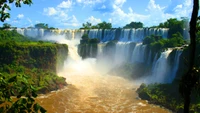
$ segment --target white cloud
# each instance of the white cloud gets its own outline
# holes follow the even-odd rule
[[[76,17],[74,16],[76,15],[69,16],[68,13],[71,8],[72,8],[73,4],[71,0],[67,0],[69,1],[64,1],[60,3],[60,4],[55,7],[51,7],[45,8],[43,10],[44,15],[46,15],[50,17],[55,20],[55,22],[59,25],[64,27],[65,25],[65,27],[70,26],[74,26],[72,27],[78,26],[80,25]]]
[[[47,7],[49,8],[44,8],[43,12],[44,12],[45,15],[52,16],[57,14],[57,13],[56,9],[52,7]]]
[[[120,4],[118,7],[115,3],[113,6],[113,10],[114,9],[112,13],[110,13],[110,17],[112,17],[108,20],[111,21],[114,26],[116,25],[120,26],[124,26],[126,24],[131,22],[132,21],[138,21],[143,22],[145,26],[148,26],[157,25],[160,23],[165,21],[170,18],[191,17],[190,16],[192,9],[192,4],[191,0],[184,0],[184,2],[183,3],[178,5],[173,9],[171,10],[174,10],[174,13],[169,13],[165,12],[167,6],[163,7],[162,7],[158,4],[156,4],[155,0],[150,0],[146,9],[146,13],[148,14],[141,14],[134,12],[132,8],[130,7],[128,8],[129,12],[124,12],[121,7]],[[121,2],[122,4],[127,1],[124,0],[120,0],[118,1],[119,4]],[[116,2],[117,0],[115,2],[116,4],[117,2]]]
[[[64,1],[56,7],[60,8],[71,8],[72,6],[72,1],[70,0],[66,0],[68,1]]]
[[[185,0],[184,3],[181,4],[176,6],[174,9],[175,14],[177,18],[183,17],[187,17],[190,16],[190,15],[192,11],[192,0]]]
[[[94,18],[92,15],[91,18],[90,16],[87,20],[86,18],[86,21],[92,23],[92,25],[97,25],[95,24],[101,23],[101,19]]]
[[[41,22],[37,20],[36,22],[35,20],[36,25],[37,23],[41,23]]]
[[[22,14],[20,14],[16,17],[19,19],[25,18],[24,17],[24,15]]]
[[[114,5],[121,6],[119,7],[123,6],[123,4],[127,1],[125,0],[114,0]]]
[[[135,13],[134,14],[132,8],[129,8],[129,12],[127,13],[126,13],[119,7],[115,5],[113,6],[114,10],[110,15],[111,15],[111,18],[109,20],[114,26],[117,25],[119,26],[117,27],[124,26],[126,24],[130,23],[132,21],[138,21],[138,20],[142,21],[146,20],[149,16],[150,15],[143,15]]]
[[[132,13],[133,13],[133,11],[131,7],[129,7],[129,12]]]
[[[102,3],[106,0],[77,0],[75,1],[79,4],[83,4],[83,6],[89,6],[87,5],[92,6],[98,3]]]

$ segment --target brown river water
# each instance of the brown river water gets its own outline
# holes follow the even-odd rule
[[[59,90],[61,91],[52,92],[49,94],[45,95],[41,95],[37,100],[48,112],[49,113],[170,113],[170,111],[155,105],[149,104],[145,101],[139,99],[137,94],[135,90],[136,90],[136,86],[134,84],[127,80],[123,78],[116,76],[111,76],[107,75],[105,76],[72,76],[69,78],[73,79],[72,85],[68,85],[65,89]]]

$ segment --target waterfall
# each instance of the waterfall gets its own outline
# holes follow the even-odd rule
[[[18,28],[16,29],[19,34],[24,35],[26,35],[24,33],[24,29],[20,29]]]
[[[157,61],[156,62],[154,67],[153,65],[152,74],[152,80],[153,82],[162,83],[168,82],[167,78],[168,78],[169,67],[167,59],[169,55],[172,51],[172,49],[168,49],[167,51],[161,53],[161,55]]]
[[[131,61],[133,63],[143,63],[145,59],[144,53],[145,54],[146,45],[142,45],[142,43],[137,43],[133,51]]]
[[[129,52],[130,44],[129,42],[118,42],[116,45],[115,60],[114,59],[115,63],[113,64],[118,65],[120,65],[127,62],[128,60],[129,62],[129,54],[130,56]]]
[[[115,39],[115,35],[116,31],[114,28],[114,30],[110,29],[105,29],[103,35],[105,37],[101,38],[102,40],[101,41],[103,42],[110,41]]]
[[[158,53],[154,53],[153,51],[148,51],[147,53],[147,46],[141,43],[143,39],[147,36],[152,35],[159,35],[163,37],[163,38],[167,38],[168,30],[167,28],[149,28],[127,29],[92,29],[86,30],[82,29],[76,30],[68,30],[52,29],[54,30],[42,29],[28,28],[22,29],[16,28],[17,32],[23,35],[35,38],[40,38],[45,39],[46,37],[53,36],[52,38],[56,38],[56,36],[61,36],[68,40],[69,41],[76,41],[75,45],[77,46],[80,42],[81,37],[85,34],[88,34],[89,38],[93,39],[94,38],[98,38],[101,42],[98,46],[96,52],[96,47],[87,45],[86,48],[86,52],[88,55],[88,57],[96,57],[98,63],[101,62],[99,66],[101,68],[107,68],[105,72],[107,72],[112,68],[126,63],[130,63],[135,64],[140,63],[152,67],[151,73],[152,81],[157,82],[172,82],[176,75],[177,69],[178,71],[179,60],[180,54],[183,52],[179,51],[176,51],[175,60],[174,64],[170,69],[167,59],[169,54],[172,50],[170,49],[166,51],[161,53],[160,58]],[[105,55],[104,51],[105,44],[109,41],[113,41],[113,43],[115,43],[113,48],[105,48],[106,49],[108,49],[108,51]],[[137,42],[133,44],[136,44],[131,46],[132,42]],[[186,31],[183,33],[185,33],[184,37],[186,37]],[[97,51],[97,56],[92,54],[96,53]],[[78,55],[71,55],[72,57]],[[114,41],[118,41],[117,43]],[[155,56],[151,55],[155,54]],[[80,59],[79,57],[76,59]],[[171,69],[173,70],[168,70]]]
[[[120,35],[121,33],[120,38],[119,40],[125,42],[129,41],[129,34],[131,29],[122,29]]]
[[[172,82],[174,79],[176,75],[179,65],[179,62],[180,58],[179,60],[181,53],[182,55],[182,50],[176,50],[175,58],[174,59],[174,63],[172,68],[172,72],[169,78],[169,82]]]
[[[66,39],[79,38],[84,34],[88,34],[89,38],[98,38],[101,42],[105,42],[114,40],[118,40],[124,42],[130,41],[133,42],[142,42],[142,41],[146,36],[153,35],[160,35],[164,38],[166,38],[168,33],[168,29],[166,28],[147,28],[129,29],[95,29],[83,30],[85,29],[79,30],[80,29],[74,30],[70,30],[52,29],[54,30],[46,29],[28,28],[22,28],[24,29],[17,28],[17,32],[23,35],[28,36],[34,38],[41,38],[46,36],[57,35],[65,35]],[[185,34],[184,36],[186,36]]]
[[[151,49],[148,55],[147,61],[147,65],[150,65],[151,63],[152,54]]]

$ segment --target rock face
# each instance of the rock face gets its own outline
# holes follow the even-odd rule
[[[12,64],[25,66],[27,68],[37,68],[45,70],[49,70],[56,73],[57,65],[62,65],[62,64],[67,57],[68,52],[68,48],[67,45],[61,44],[44,44],[40,43],[36,44],[15,44],[9,42],[7,43],[1,43],[0,46],[0,65],[7,65]]]

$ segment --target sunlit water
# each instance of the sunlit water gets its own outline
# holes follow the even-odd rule
[[[53,92],[49,94],[44,96],[39,96],[38,101],[42,106],[48,110],[48,113],[154,113],[170,113],[167,110],[151,104],[149,104],[145,101],[138,99],[137,94],[135,91],[136,86],[129,81],[117,76],[113,76],[105,75],[104,76],[98,75],[72,75],[74,76],[69,76],[68,83],[70,83],[73,85],[68,85],[65,89],[55,92]]]
[[[107,75],[103,70],[99,71],[96,65],[96,59],[91,59],[81,60],[77,53],[77,46],[76,48],[77,43],[73,44],[64,40],[61,41],[68,44],[69,48],[69,56],[65,63],[64,70],[57,74],[66,78],[66,82],[71,85],[69,85],[65,88],[59,91],[52,92],[46,95],[41,95],[37,98],[37,102],[38,102],[50,113],[169,113],[170,111],[160,107],[150,104],[144,100],[140,100],[136,92],[137,85],[135,85],[133,81],[130,81],[119,76],[115,76]],[[103,66],[106,67],[106,65]]]

